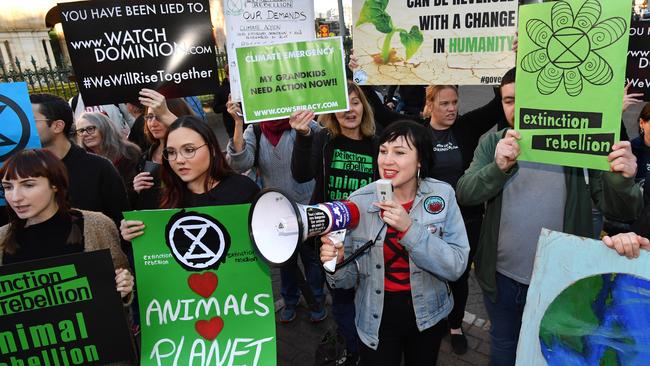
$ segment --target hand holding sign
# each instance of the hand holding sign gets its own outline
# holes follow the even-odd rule
[[[176,120],[177,116],[170,112],[168,108],[166,103],[165,96],[152,89],[143,88],[139,93],[140,95],[139,99],[140,103],[146,107],[150,108],[155,115],[157,120],[168,126]]]
[[[508,172],[515,164],[520,152],[520,148],[517,140],[521,138],[520,134],[515,130],[508,130],[504,138],[499,141],[496,147],[495,156],[495,162],[502,172]]]
[[[608,159],[611,171],[620,173],[626,178],[632,178],[636,176],[637,167],[636,156],[632,153],[630,141],[621,141],[613,145],[612,149],[613,151],[608,155]]]
[[[629,106],[637,104],[642,102],[643,100],[637,98],[642,98],[644,95],[644,93],[629,93],[629,89],[632,83],[628,83],[624,89],[623,108],[622,107],[623,112],[625,112]]]
[[[120,268],[115,270],[116,275],[115,277],[116,285],[116,289],[120,294],[121,297],[124,298],[130,294],[133,290],[134,284],[134,278],[127,269]]]
[[[311,130],[309,124],[313,120],[315,115],[313,111],[309,110],[297,110],[292,113],[289,119],[289,123],[294,130],[298,133],[304,136],[308,136]]]
[[[145,226],[143,222],[138,220],[128,220],[122,219],[120,225],[120,233],[123,239],[127,241],[131,241],[131,240],[144,234],[144,230]]]
[[[640,248],[650,252],[650,242],[648,239],[636,234],[632,232],[627,233],[622,233],[612,236],[604,236],[602,240],[605,245],[610,248],[615,250],[620,256],[625,256],[629,259],[639,258],[640,253]]]
[[[239,102],[232,101],[231,95],[228,96],[228,101],[226,104],[227,110],[230,115],[231,115],[235,122],[236,123],[244,125],[243,124],[243,118],[242,113],[241,106]]]

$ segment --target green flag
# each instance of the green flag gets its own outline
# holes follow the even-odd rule
[[[171,210],[136,211],[124,213],[127,220],[142,220],[145,225],[145,234],[133,240],[142,333],[141,365],[276,365],[274,306],[269,269],[254,253],[249,239],[247,223],[250,205],[234,205]]]

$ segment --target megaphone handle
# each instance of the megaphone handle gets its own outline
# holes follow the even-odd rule
[[[343,242],[343,241],[345,237],[346,231],[345,229],[341,229],[341,230],[334,231],[327,234],[325,235],[333,242]],[[323,266],[328,272],[335,272],[338,255],[336,257],[324,263]]]
[[[336,257],[324,263],[323,265],[327,272],[335,272],[336,266],[337,261],[338,257]]]

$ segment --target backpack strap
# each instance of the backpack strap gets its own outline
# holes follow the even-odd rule
[[[256,140],[256,148],[254,158],[254,162],[253,166],[256,167],[258,166],[259,155],[260,145],[260,141],[262,133],[260,124],[258,123],[253,125],[253,130]]]

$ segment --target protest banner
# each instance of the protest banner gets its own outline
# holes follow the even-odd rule
[[[359,57],[360,68],[354,72],[354,81],[360,84],[385,85],[458,84],[481,84],[490,85],[499,84],[503,74],[515,64],[515,55],[511,48],[515,38],[518,2],[513,0],[499,1],[449,0],[409,0],[405,1],[375,0],[353,1],[354,41],[355,55]]]
[[[110,251],[106,250],[82,253],[0,266],[0,366],[21,365],[101,365],[134,359],[134,349],[122,302],[116,289],[115,274]]]
[[[247,223],[250,205],[197,207],[185,210],[160,210],[125,212],[126,220],[142,220],[146,227],[144,235],[133,240],[142,332],[141,353],[141,365],[250,365],[271,366],[276,364],[274,305],[269,268],[257,258],[250,242]]]
[[[520,8],[519,46],[517,56],[515,127],[521,134],[519,160],[593,169],[610,170],[607,158],[620,134],[623,95],[630,12],[629,4],[617,1],[593,0],[567,0],[540,4],[525,5]]]
[[[290,116],[293,111],[300,109],[310,109],[318,114],[348,110],[347,82],[345,77],[344,54],[341,37],[333,37],[309,41],[236,48],[239,71],[247,77],[241,80],[242,104],[244,120],[248,123],[285,118]]]
[[[137,100],[139,90],[143,88],[155,89],[168,98],[190,96],[214,93],[218,84],[217,67],[208,0],[180,0],[172,2],[165,0],[97,0],[58,4],[68,49],[77,81],[85,104],[91,106]]]
[[[231,97],[233,101],[241,101],[240,86],[240,75],[236,58],[235,48],[284,42],[310,41],[315,39],[314,4],[312,0],[237,0],[223,2],[227,37],[226,47],[229,67],[229,78],[231,89]]]
[[[0,165],[13,154],[24,149],[40,148],[41,146],[39,137],[35,126],[35,122],[29,97],[27,86],[26,82],[17,82],[13,83],[0,83]],[[4,195],[4,191],[0,189],[0,206],[5,205]]]
[[[647,335],[650,324],[650,314],[647,305],[650,300],[650,253],[642,249],[639,258],[630,260],[607,247],[600,241],[542,229],[539,239],[531,281],[527,294],[517,352],[517,366],[593,365],[645,365],[650,357],[650,339]]]
[[[644,93],[643,100],[650,101],[650,21],[636,21],[631,23],[627,64],[626,82],[631,84],[629,93]]]

